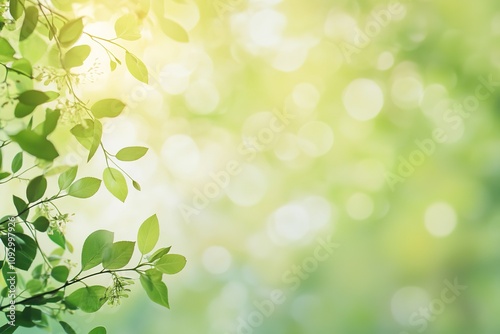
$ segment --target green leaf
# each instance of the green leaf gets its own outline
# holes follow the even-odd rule
[[[29,213],[28,204],[23,200],[20,198],[14,195],[13,196],[13,202],[19,216],[22,220],[26,220]]]
[[[55,110],[47,109],[46,112],[45,120],[43,124],[43,134],[44,136],[48,136],[50,134],[56,129],[61,113],[59,110]]]
[[[10,334],[14,333],[17,330],[18,326],[16,326],[18,325],[12,326],[8,323],[0,327],[0,334]]]
[[[160,27],[164,34],[169,37],[178,42],[185,43],[189,42],[189,36],[185,29],[179,24],[178,23],[166,18],[160,16],[159,21]]]
[[[35,229],[41,232],[46,232],[50,224],[49,220],[44,216],[39,216],[32,224],[34,225]]]
[[[59,41],[61,45],[65,47],[69,47],[75,43],[79,39],[83,32],[83,27],[84,29],[82,18],[78,18],[67,23],[60,29],[59,34]]]
[[[47,182],[46,178],[42,175],[31,180],[28,185],[26,191],[26,195],[29,202],[29,203],[33,203],[37,201],[43,197],[47,188]]]
[[[99,189],[101,184],[101,180],[91,177],[86,177],[77,181],[70,186],[68,190],[68,195],[79,198],[88,198],[93,196]]]
[[[136,190],[141,191],[141,187],[139,183],[135,181],[132,181],[133,186]]]
[[[37,7],[33,6],[31,6],[26,8],[25,12],[25,16],[21,29],[19,41],[22,41],[28,38],[34,31],[38,23],[38,17],[39,13]]]
[[[10,176],[12,174],[8,172],[0,172],[0,180],[2,180]]]
[[[26,59],[22,58],[16,60],[12,63],[11,68],[16,70],[16,71],[20,72],[26,76],[31,77],[32,77],[32,73],[33,71],[31,63]]]
[[[59,156],[59,155],[53,144],[49,141],[43,136],[37,134],[31,130],[26,129],[21,131],[15,135],[11,135],[10,137],[14,142],[18,143],[21,148],[28,153],[38,158],[49,161],[52,161]]]
[[[58,185],[60,190],[64,190],[66,189],[72,184],[76,177],[78,169],[78,166],[73,166],[60,175],[58,179]]]
[[[128,188],[125,177],[123,175],[119,170],[109,167],[104,170],[103,175],[103,180],[106,187],[110,193],[124,203],[128,194]]]
[[[26,283],[26,288],[31,295],[33,295],[42,290],[44,286],[43,285],[41,281],[37,279],[32,279]]]
[[[139,24],[139,20],[135,14],[130,13],[124,15],[117,20],[115,24],[115,30],[117,38],[121,38],[122,39],[132,41],[140,39],[141,37],[140,29]]]
[[[149,148],[141,147],[127,147],[122,149],[116,154],[116,158],[121,161],[134,161],[139,159],[144,156],[147,152]]]
[[[153,269],[146,270],[146,274],[140,274],[140,281],[143,288],[146,292],[149,298],[154,302],[167,308],[169,308],[168,297],[168,290],[166,285],[161,279],[161,273],[159,273]]]
[[[149,80],[149,74],[147,68],[143,62],[137,57],[131,53],[127,51],[125,57],[126,65],[130,73],[138,80],[144,83],[148,84]]]
[[[35,241],[30,237],[24,234],[18,233],[11,233],[8,235],[4,235],[0,236],[0,238],[6,247],[8,248],[10,247],[9,242],[13,241],[15,246],[15,261],[14,266],[22,270],[28,270],[36,256],[37,250],[37,245]],[[13,239],[14,240],[9,240],[9,236]]]
[[[54,100],[59,97],[59,94],[55,92],[45,92],[34,90],[29,90],[22,93],[18,96],[18,100],[23,104],[29,106],[37,106]]]
[[[171,247],[167,247],[165,248],[161,248],[154,253],[154,254],[150,256],[149,260],[150,262],[154,262],[156,260],[160,258],[164,255],[168,254],[171,249]]]
[[[15,20],[19,19],[22,15],[23,14],[25,5],[24,6],[25,1],[23,0],[10,0],[9,11],[12,16]]]
[[[91,330],[88,334],[107,334],[107,331],[105,327],[100,326],[98,327],[97,327]]]
[[[102,125],[100,121],[96,120],[94,122],[92,143],[89,149],[89,153],[88,157],[87,162],[89,162],[95,154],[101,143],[102,135]]]
[[[152,251],[156,244],[159,238],[159,223],[156,215],[153,215],[144,221],[139,229],[137,241],[139,250],[142,254],[146,254]]]
[[[18,102],[18,103],[15,108],[14,114],[16,118],[22,118],[31,114],[36,108],[36,106],[28,105]]]
[[[23,163],[23,152],[18,152],[12,160],[11,169],[13,173],[17,173],[22,167]]]
[[[52,277],[59,282],[64,283],[65,283],[69,275],[69,271],[68,267],[64,266],[57,266],[52,269],[51,274]]]
[[[59,230],[53,229],[52,229],[51,233],[48,234],[49,238],[50,239],[56,244],[62,248],[62,249],[66,249],[67,242],[64,236]]]
[[[114,233],[109,231],[103,230],[98,230],[89,235],[85,241],[83,246],[81,262],[82,262],[82,271],[88,270],[94,267],[99,265],[103,260],[104,253],[107,248],[112,246],[114,237]]]
[[[181,271],[185,267],[186,263],[186,259],[184,256],[176,254],[166,254],[159,259],[156,263],[155,268],[161,272],[167,274],[175,274]]]
[[[67,323],[63,321],[59,321],[59,323],[65,332],[65,333],[70,334],[76,334],[76,331]]]
[[[14,60],[15,51],[14,49],[6,39],[2,37],[0,37],[0,61],[9,61]]]
[[[106,250],[103,259],[103,268],[108,269],[118,269],[122,268],[128,264],[134,252],[135,242],[124,241],[120,241],[113,244],[110,248]]]
[[[29,315],[25,312],[26,309],[22,311],[17,311],[16,309],[15,313],[16,325],[20,326],[21,327],[31,328],[35,326],[35,324],[31,319]]]
[[[122,101],[115,99],[104,99],[95,103],[91,108],[93,115],[97,118],[109,117],[112,118],[116,117],[121,114],[124,109],[126,105]]]
[[[90,119],[85,119],[82,124],[78,124],[71,129],[70,131],[75,137],[81,145],[90,150],[93,144],[94,140],[94,121]]]
[[[72,48],[66,53],[63,59],[63,65],[66,69],[70,69],[70,68],[82,66],[90,54],[91,50],[91,47],[87,45],[80,45]]]
[[[89,287],[84,287],[77,290],[72,293],[66,298],[66,302],[67,302],[79,308],[83,311],[87,313],[91,313],[96,312],[101,308],[106,301],[105,293],[107,289],[102,286],[91,286]]]

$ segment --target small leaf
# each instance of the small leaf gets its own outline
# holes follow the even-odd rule
[[[141,191],[141,187],[139,183],[135,181],[132,181],[133,186],[136,190]]]
[[[90,46],[86,45],[80,45],[72,48],[66,53],[63,59],[63,64],[66,69],[82,66],[90,54],[91,50]]]
[[[90,150],[94,142],[94,121],[90,119],[85,119],[82,124],[78,124],[71,129],[70,131],[75,137],[81,145]]]
[[[28,204],[23,200],[20,198],[14,195],[13,196],[13,202],[19,216],[22,220],[26,220],[29,213]]]
[[[116,154],[116,158],[121,161],[134,161],[139,159],[144,156],[147,152],[149,148],[141,147],[127,147],[122,149]]]
[[[23,0],[10,0],[10,2],[9,11],[13,18],[16,20],[20,18],[24,12],[24,10],[25,4],[24,6],[25,1]]]
[[[17,173],[22,167],[23,163],[23,152],[18,152],[20,153],[17,153],[12,161],[11,168],[11,169],[13,173]]]
[[[66,189],[72,184],[76,177],[78,169],[78,166],[74,166],[67,170],[59,176],[58,181],[59,188],[60,190],[64,190]]]
[[[28,105],[18,102],[18,103],[15,108],[14,114],[16,118],[22,118],[27,116],[31,114],[36,108],[36,106]]]
[[[78,18],[67,23],[60,29],[59,36],[59,41],[61,45],[65,47],[69,47],[75,43],[79,39],[83,32],[83,27],[84,29],[82,18]]]
[[[43,289],[43,285],[41,281],[37,279],[35,279],[28,281],[26,284],[26,288],[31,295],[33,295],[42,290]]]
[[[126,52],[125,61],[126,61],[126,65],[130,73],[138,80],[144,83],[148,84],[149,80],[149,74],[147,68],[143,62],[138,58],[130,52]]]
[[[55,92],[43,92],[35,90],[29,90],[22,93],[18,96],[18,100],[23,104],[29,106],[37,106],[54,100],[59,97],[59,94]]]
[[[38,23],[38,17],[39,13],[37,8],[38,7],[32,6],[26,8],[25,13],[25,17],[22,25],[21,30],[19,41],[22,41],[28,38],[34,31]]]
[[[130,13],[124,15],[117,20],[115,24],[115,30],[117,38],[120,38],[126,40],[132,41],[140,39],[141,35],[139,26],[139,22],[136,15]]]
[[[14,60],[15,51],[14,49],[6,39],[2,37],[0,37],[0,60],[3,61],[9,61]]]
[[[154,302],[167,308],[169,308],[168,297],[168,290],[166,285],[161,279],[161,273],[159,273],[153,269],[146,270],[146,274],[140,274],[140,281],[143,288],[146,292],[149,298]]]
[[[46,232],[50,224],[49,220],[44,216],[39,216],[32,224],[34,225],[35,229],[41,232]]]
[[[107,334],[107,331],[105,327],[100,326],[98,327],[97,327],[91,330],[88,334]]]
[[[60,231],[56,229],[52,229],[52,233],[50,233],[48,234],[49,238],[50,239],[56,244],[62,248],[62,249],[66,249],[67,244],[66,240],[64,236]]]
[[[65,283],[69,275],[69,271],[68,267],[64,266],[57,266],[52,269],[51,274],[52,277],[59,282],[64,283]]]
[[[110,193],[124,203],[128,194],[128,187],[125,178],[121,172],[113,168],[109,167],[104,170],[103,175],[103,180],[106,187]]]
[[[117,67],[117,63],[116,62],[111,60],[110,63],[110,69],[111,71],[115,71]]]
[[[55,110],[47,109],[46,112],[45,120],[43,124],[43,136],[47,136],[53,132],[57,126],[57,124],[59,120],[61,114],[59,110]]]
[[[63,321],[59,321],[59,323],[65,332],[67,334],[76,334],[76,331],[67,323]]]
[[[23,74],[28,77],[32,76],[33,69],[31,64],[27,59],[21,58],[22,59],[18,59],[13,62],[11,68]]]
[[[37,250],[37,245],[35,241],[30,237],[24,234],[18,233],[11,233],[8,235],[1,235],[0,238],[6,247],[9,248],[9,236],[14,239],[15,249],[15,262],[12,264],[17,268],[24,270],[28,270],[36,256]]]
[[[144,221],[139,229],[137,241],[139,250],[142,254],[146,254],[152,251],[156,244],[159,238],[159,223],[156,215],[153,215]]]
[[[0,172],[0,180],[2,180],[10,176],[12,174],[8,172]]]
[[[107,299],[105,296],[106,292],[106,288],[102,286],[92,286],[88,287],[84,287],[77,290],[72,293],[66,298],[66,302],[67,302],[87,313],[91,313],[96,312],[103,306]]]
[[[96,118],[110,117],[111,118],[116,117],[121,114],[124,109],[126,105],[122,101],[115,99],[105,99],[97,102],[91,107],[91,111]]]
[[[167,274],[175,274],[181,271],[185,267],[186,263],[186,259],[184,256],[176,254],[167,254],[163,256],[155,263],[155,268],[161,272]]]
[[[79,180],[74,183],[69,187],[68,191],[68,195],[79,198],[88,198],[93,196],[99,189],[101,184],[101,180],[91,177],[87,177]]]
[[[27,198],[30,203],[33,203],[37,201],[43,197],[47,188],[47,182],[46,178],[42,175],[35,178],[30,181],[27,187],[26,194]]]
[[[11,135],[10,138],[17,143],[18,143],[21,148],[28,153],[38,158],[49,161],[52,161],[59,156],[59,155],[53,144],[49,141],[43,136],[39,135],[33,131],[28,129],[20,131],[17,135]]]
[[[166,18],[160,16],[159,21],[160,27],[164,34],[169,37],[176,41],[183,43],[185,43],[189,42],[189,36],[185,29],[179,24],[178,23]]]
[[[118,269],[122,268],[128,264],[134,252],[135,242],[124,241],[120,241],[113,244],[110,248],[106,250],[103,259],[103,268],[108,269]]]
[[[89,162],[95,154],[101,143],[102,135],[102,131],[103,131],[101,122],[99,120],[95,120],[93,123],[93,128],[92,143],[89,149],[89,153],[88,157],[87,162]]]
[[[171,249],[171,247],[165,247],[167,248],[162,248],[156,251],[149,259],[150,262],[153,262],[160,258],[164,255],[168,254]]]
[[[89,235],[85,241],[82,250],[82,259],[81,259],[83,271],[88,270],[102,263],[105,249],[112,246],[114,237],[114,233],[109,231],[103,230],[98,230]]]
[[[18,324],[22,327],[33,327],[37,324],[34,322],[39,322],[41,321],[43,316],[41,310],[34,308],[30,307],[26,307],[20,314],[17,314],[16,320],[16,324]]]

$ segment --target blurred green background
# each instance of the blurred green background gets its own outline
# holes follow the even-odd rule
[[[126,115],[108,122],[103,140],[110,151],[129,145],[146,145],[153,148],[143,160],[125,167],[142,184],[143,192],[133,192],[125,205],[103,191],[80,206],[76,200],[67,200],[62,207],[77,214],[67,228],[68,237],[78,250],[87,234],[98,228],[114,230],[117,239],[134,240],[139,223],[156,211],[162,224],[162,241],[189,259],[186,270],[166,281],[170,291],[170,312],[148,301],[139,286],[119,308],[105,307],[95,315],[80,314],[67,319],[82,334],[96,325],[105,325],[110,333],[257,334],[366,334],[373,333],[500,334],[500,234],[498,204],[500,189],[500,72],[500,3],[492,0],[474,1],[405,1],[398,4],[380,1],[281,0],[167,0],[165,14],[179,22],[190,33],[191,41],[185,45],[168,39],[154,25],[144,25],[143,39],[128,46],[146,62],[152,74],[150,86],[140,84],[121,70],[109,74],[108,61],[97,47],[89,59],[80,92],[89,99],[115,96],[129,103]],[[87,29],[101,35],[112,34],[114,19],[133,8],[134,1],[104,1],[73,6],[90,20]],[[84,162],[84,154],[70,141],[64,159],[67,164]],[[99,175],[105,161],[95,159],[82,173]],[[333,252],[320,248],[330,241],[337,244]],[[449,288],[457,282],[462,288]]]

